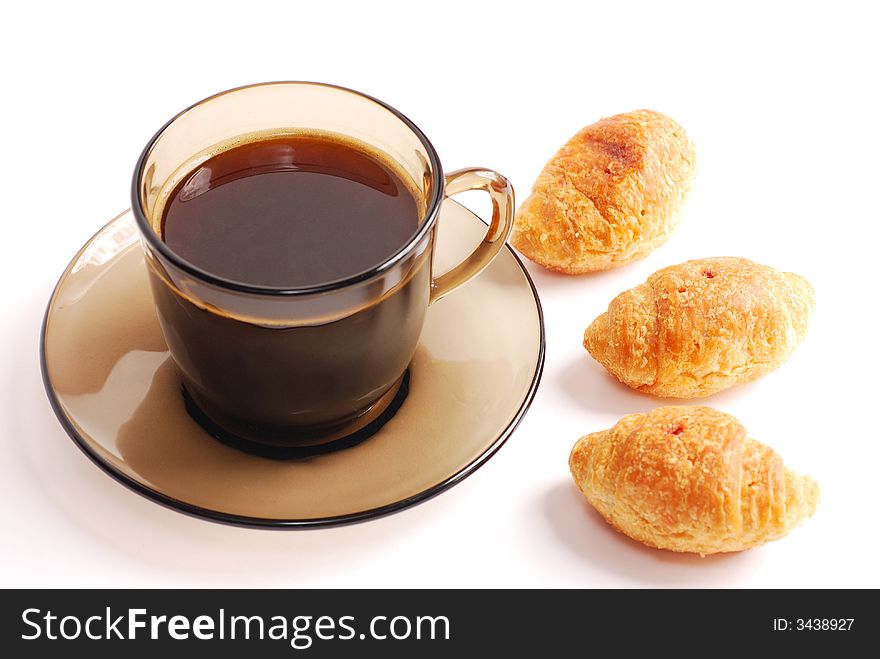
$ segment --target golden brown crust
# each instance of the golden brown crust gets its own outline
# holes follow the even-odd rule
[[[717,257],[690,261],[663,269],[651,275],[646,282],[617,296],[608,307],[584,332],[584,346],[608,371],[628,386],[657,396],[689,398],[706,396],[734,385],[753,381],[780,366],[803,340],[814,303],[813,289],[803,277],[735,257]]]
[[[678,211],[695,172],[696,157],[694,147],[681,127],[666,115],[648,110],[640,110],[606,118],[584,128],[567,142],[547,164],[538,177],[530,194],[517,213],[511,243],[528,258],[550,269],[570,274],[575,274],[612,268],[642,257],[664,242],[678,222]]]
[[[747,437],[747,432],[735,418],[712,408],[670,406],[624,417],[613,428],[584,436],[575,445],[568,460],[573,478],[587,499],[610,524],[631,538],[650,546],[680,552],[705,554],[739,551],[783,537],[815,512],[820,495],[817,482],[784,467],[780,456],[771,448]]]

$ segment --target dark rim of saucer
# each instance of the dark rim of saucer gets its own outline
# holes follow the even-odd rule
[[[412,496],[384,506],[349,514],[307,519],[288,519],[266,518],[229,514],[190,504],[168,496],[141,483],[118,470],[103,459],[86,438],[80,434],[64,411],[49,377],[46,356],[46,341],[48,321],[57,295],[72,266],[78,259],[83,251],[106,227],[122,217],[118,216],[94,235],[74,257],[59,279],[50,297],[42,323],[40,337],[40,364],[43,383],[54,412],[64,430],[88,458],[110,477],[131,490],[165,507],[196,518],[241,527],[265,529],[312,529],[339,526],[376,519],[427,501],[464,480],[482,466],[501,448],[521,422],[533,401],[542,377],[545,358],[545,328],[543,310],[535,285],[523,262],[509,245],[504,245],[520,267],[531,290],[539,320],[539,349],[532,382],[515,415],[494,441],[476,458],[440,482]]]
[[[196,102],[177,114],[164,124],[151,138],[142,152],[135,167],[131,187],[131,208],[140,232],[151,248],[186,273],[215,286],[248,294],[278,296],[304,296],[328,292],[374,278],[390,270],[402,261],[431,230],[437,219],[444,196],[444,174],[436,150],[421,130],[407,117],[391,106],[369,95],[344,87],[325,83],[305,81],[274,81],[241,86],[218,93]],[[385,261],[362,272],[329,282],[303,287],[283,287],[261,286],[231,280],[208,272],[184,259],[168,247],[160,238],[142,211],[139,190],[139,183],[147,160],[155,144],[169,126],[194,108],[218,97],[252,88],[285,85],[295,85],[323,87],[354,94],[375,103],[393,114],[414,133],[426,150],[433,172],[433,189],[430,199],[426,200],[426,211],[425,218],[410,239]]]

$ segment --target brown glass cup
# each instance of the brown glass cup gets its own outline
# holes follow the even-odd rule
[[[341,87],[309,82],[275,82],[238,88],[207,98],[175,116],[149,141],[138,162],[133,176],[132,209],[141,233],[153,295],[162,330],[189,400],[209,422],[243,440],[279,446],[296,446],[327,442],[354,434],[375,421],[394,400],[418,342],[428,306],[485,269],[502,247],[512,228],[514,200],[511,184],[500,174],[483,168],[462,169],[444,176],[437,153],[422,132],[398,111],[373,98]],[[256,286],[226,279],[189,263],[161,241],[163,207],[177,184],[204,161],[242,142],[305,132],[331,135],[362,144],[379,155],[410,183],[423,212],[415,233],[381,264],[336,281],[298,288]],[[478,188],[491,196],[494,214],[484,239],[464,262],[439,277],[432,272],[438,213],[445,197]]]

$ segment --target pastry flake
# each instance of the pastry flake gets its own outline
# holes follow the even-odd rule
[[[648,110],[640,110],[606,118],[584,128],[568,141],[544,167],[527,198],[517,212],[511,243],[525,256],[549,269],[569,274],[577,274],[612,268],[643,257],[665,241],[678,222],[678,211],[695,174],[696,158],[694,146],[680,125],[662,113]]]
[[[708,407],[671,407],[625,416],[613,428],[585,436],[576,443],[569,458],[570,469],[577,486],[599,513],[617,530],[650,547],[703,555],[744,550],[785,536],[815,512],[820,497],[816,480],[796,473],[785,467],[780,456],[771,448],[747,436],[747,431],[734,417]]]

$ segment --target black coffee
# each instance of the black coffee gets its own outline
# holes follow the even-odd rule
[[[352,144],[306,136],[276,138],[237,147],[209,159],[179,184],[170,197],[163,218],[163,239],[175,252],[203,270],[244,284],[293,287],[326,283],[371,269],[405,245],[417,228],[421,207],[392,167]],[[192,301],[168,286],[153,268],[148,268],[159,318],[188,396],[206,417],[241,438],[266,444],[298,445],[357,425],[378,398],[393,395],[418,343],[428,303],[431,272],[429,250],[421,250],[404,278],[391,293],[380,278],[361,289],[363,305],[341,319],[276,326],[246,322]],[[262,304],[270,311],[279,299],[269,296],[247,299],[247,312],[259,316]]]
[[[354,275],[380,264],[404,245],[416,230],[420,217],[417,201],[395,171],[377,157],[350,144],[308,135],[278,137],[246,144],[215,155],[196,169],[175,188],[166,205],[162,225],[162,239],[181,257],[204,270],[227,279],[252,285],[295,287],[322,284]]]

